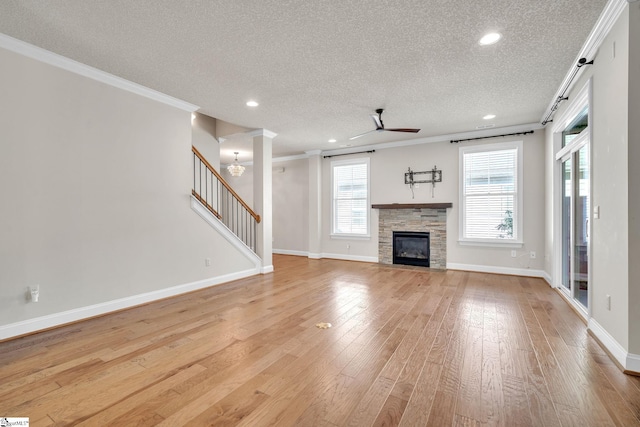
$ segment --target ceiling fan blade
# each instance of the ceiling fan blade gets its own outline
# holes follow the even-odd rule
[[[353,140],[366,135],[373,132],[391,131],[395,132],[418,133],[421,129],[407,128],[392,128],[386,129],[381,119],[381,116],[384,110],[380,108],[376,110],[376,114],[372,114],[370,115],[376,127],[376,129],[354,136],[349,138],[349,140]]]
[[[370,115],[374,122],[376,126],[376,129],[383,129],[383,125],[379,116],[379,115],[372,114]]]
[[[354,136],[349,138],[349,140],[353,140],[361,137],[373,132],[375,132],[378,130],[376,129],[370,131]]]
[[[405,128],[387,128],[383,129],[386,131],[403,132],[414,133],[418,133],[420,130],[421,129]]]

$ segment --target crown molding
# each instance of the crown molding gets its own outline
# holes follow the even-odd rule
[[[537,130],[545,128],[539,123],[530,123],[528,124],[516,125],[512,126],[471,131],[407,140],[363,146],[352,147],[327,151],[319,150],[309,150],[302,154],[288,156],[276,157],[272,158],[272,163],[303,159],[307,159],[314,156],[323,155],[350,154],[363,151],[374,150],[378,150],[401,147],[425,144],[439,142],[446,142],[450,140],[483,137],[498,137],[503,134],[510,133],[516,133],[534,130]],[[251,160],[244,162],[240,162],[241,165],[250,166],[254,164]]]
[[[246,133],[246,135],[251,136],[249,137],[263,136],[271,139],[275,138],[278,134],[274,132],[270,131],[266,129],[257,129]]]
[[[130,81],[68,58],[9,36],[4,34],[0,33],[0,47],[13,52],[38,61],[100,82],[168,105],[192,113],[200,108],[197,106]]]
[[[385,149],[417,145],[461,139],[498,136],[509,133],[517,133],[526,131],[542,129],[544,127],[539,123],[530,123],[526,124],[464,132],[427,137],[386,143],[366,145],[333,150],[323,151],[322,155],[332,155],[347,154],[364,151]]]
[[[308,159],[310,156],[306,154],[298,154],[300,155],[295,155],[278,157],[272,158],[272,163],[274,163],[290,161],[302,159]],[[240,165],[247,166],[253,166],[253,161],[247,161],[243,162],[239,162]],[[228,165],[221,164],[221,167],[225,167]]]
[[[564,93],[569,93],[584,71],[584,67],[579,68],[572,81],[572,75],[574,72],[574,68],[578,63],[581,58],[585,58],[589,61],[595,58],[599,48],[615,23],[630,2],[626,0],[610,0],[605,7],[599,18],[586,40],[577,56],[573,62],[573,67],[569,69],[541,118],[541,123],[548,116],[556,100]]]
[[[301,154],[297,155],[293,155],[289,156],[277,157],[272,159],[272,163],[283,162],[296,160],[303,159],[308,159],[310,156],[307,154]]]

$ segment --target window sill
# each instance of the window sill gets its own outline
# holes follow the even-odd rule
[[[332,239],[345,240],[370,240],[371,236],[369,234],[365,235],[357,234],[330,234],[330,238]]]
[[[520,241],[511,241],[487,240],[473,240],[459,239],[458,244],[462,246],[492,247],[499,248],[521,248],[524,246],[524,242]]]

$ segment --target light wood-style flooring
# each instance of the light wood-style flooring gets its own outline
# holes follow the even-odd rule
[[[0,344],[0,416],[29,417],[32,426],[59,425],[118,426],[144,425],[245,426],[447,426],[451,425],[548,426],[640,426],[640,378],[624,375],[586,332],[585,325],[554,290],[540,279],[465,272],[404,269],[374,264],[276,255],[274,273],[245,279]],[[331,322],[329,330],[315,327],[318,322]]]

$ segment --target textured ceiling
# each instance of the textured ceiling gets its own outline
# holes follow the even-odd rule
[[[498,127],[538,122],[604,7],[606,0],[482,0],[466,2],[443,0],[326,0],[320,1],[264,0],[187,1],[177,0],[1,0],[0,5],[0,32],[202,107],[200,112],[247,128],[265,128],[278,134],[274,141],[274,155],[288,155],[316,149],[334,149],[346,144],[364,145],[475,130],[479,126],[491,123]],[[387,127],[421,127],[419,134],[373,133],[352,142],[347,138],[374,128],[369,115],[377,108],[386,108],[382,119]],[[490,30],[500,32],[504,38],[496,45],[480,47],[477,40]],[[233,139],[223,144],[221,161],[230,161]],[[244,104],[248,99],[256,99],[261,105],[253,110]],[[481,119],[489,112],[498,117],[488,122]]]

